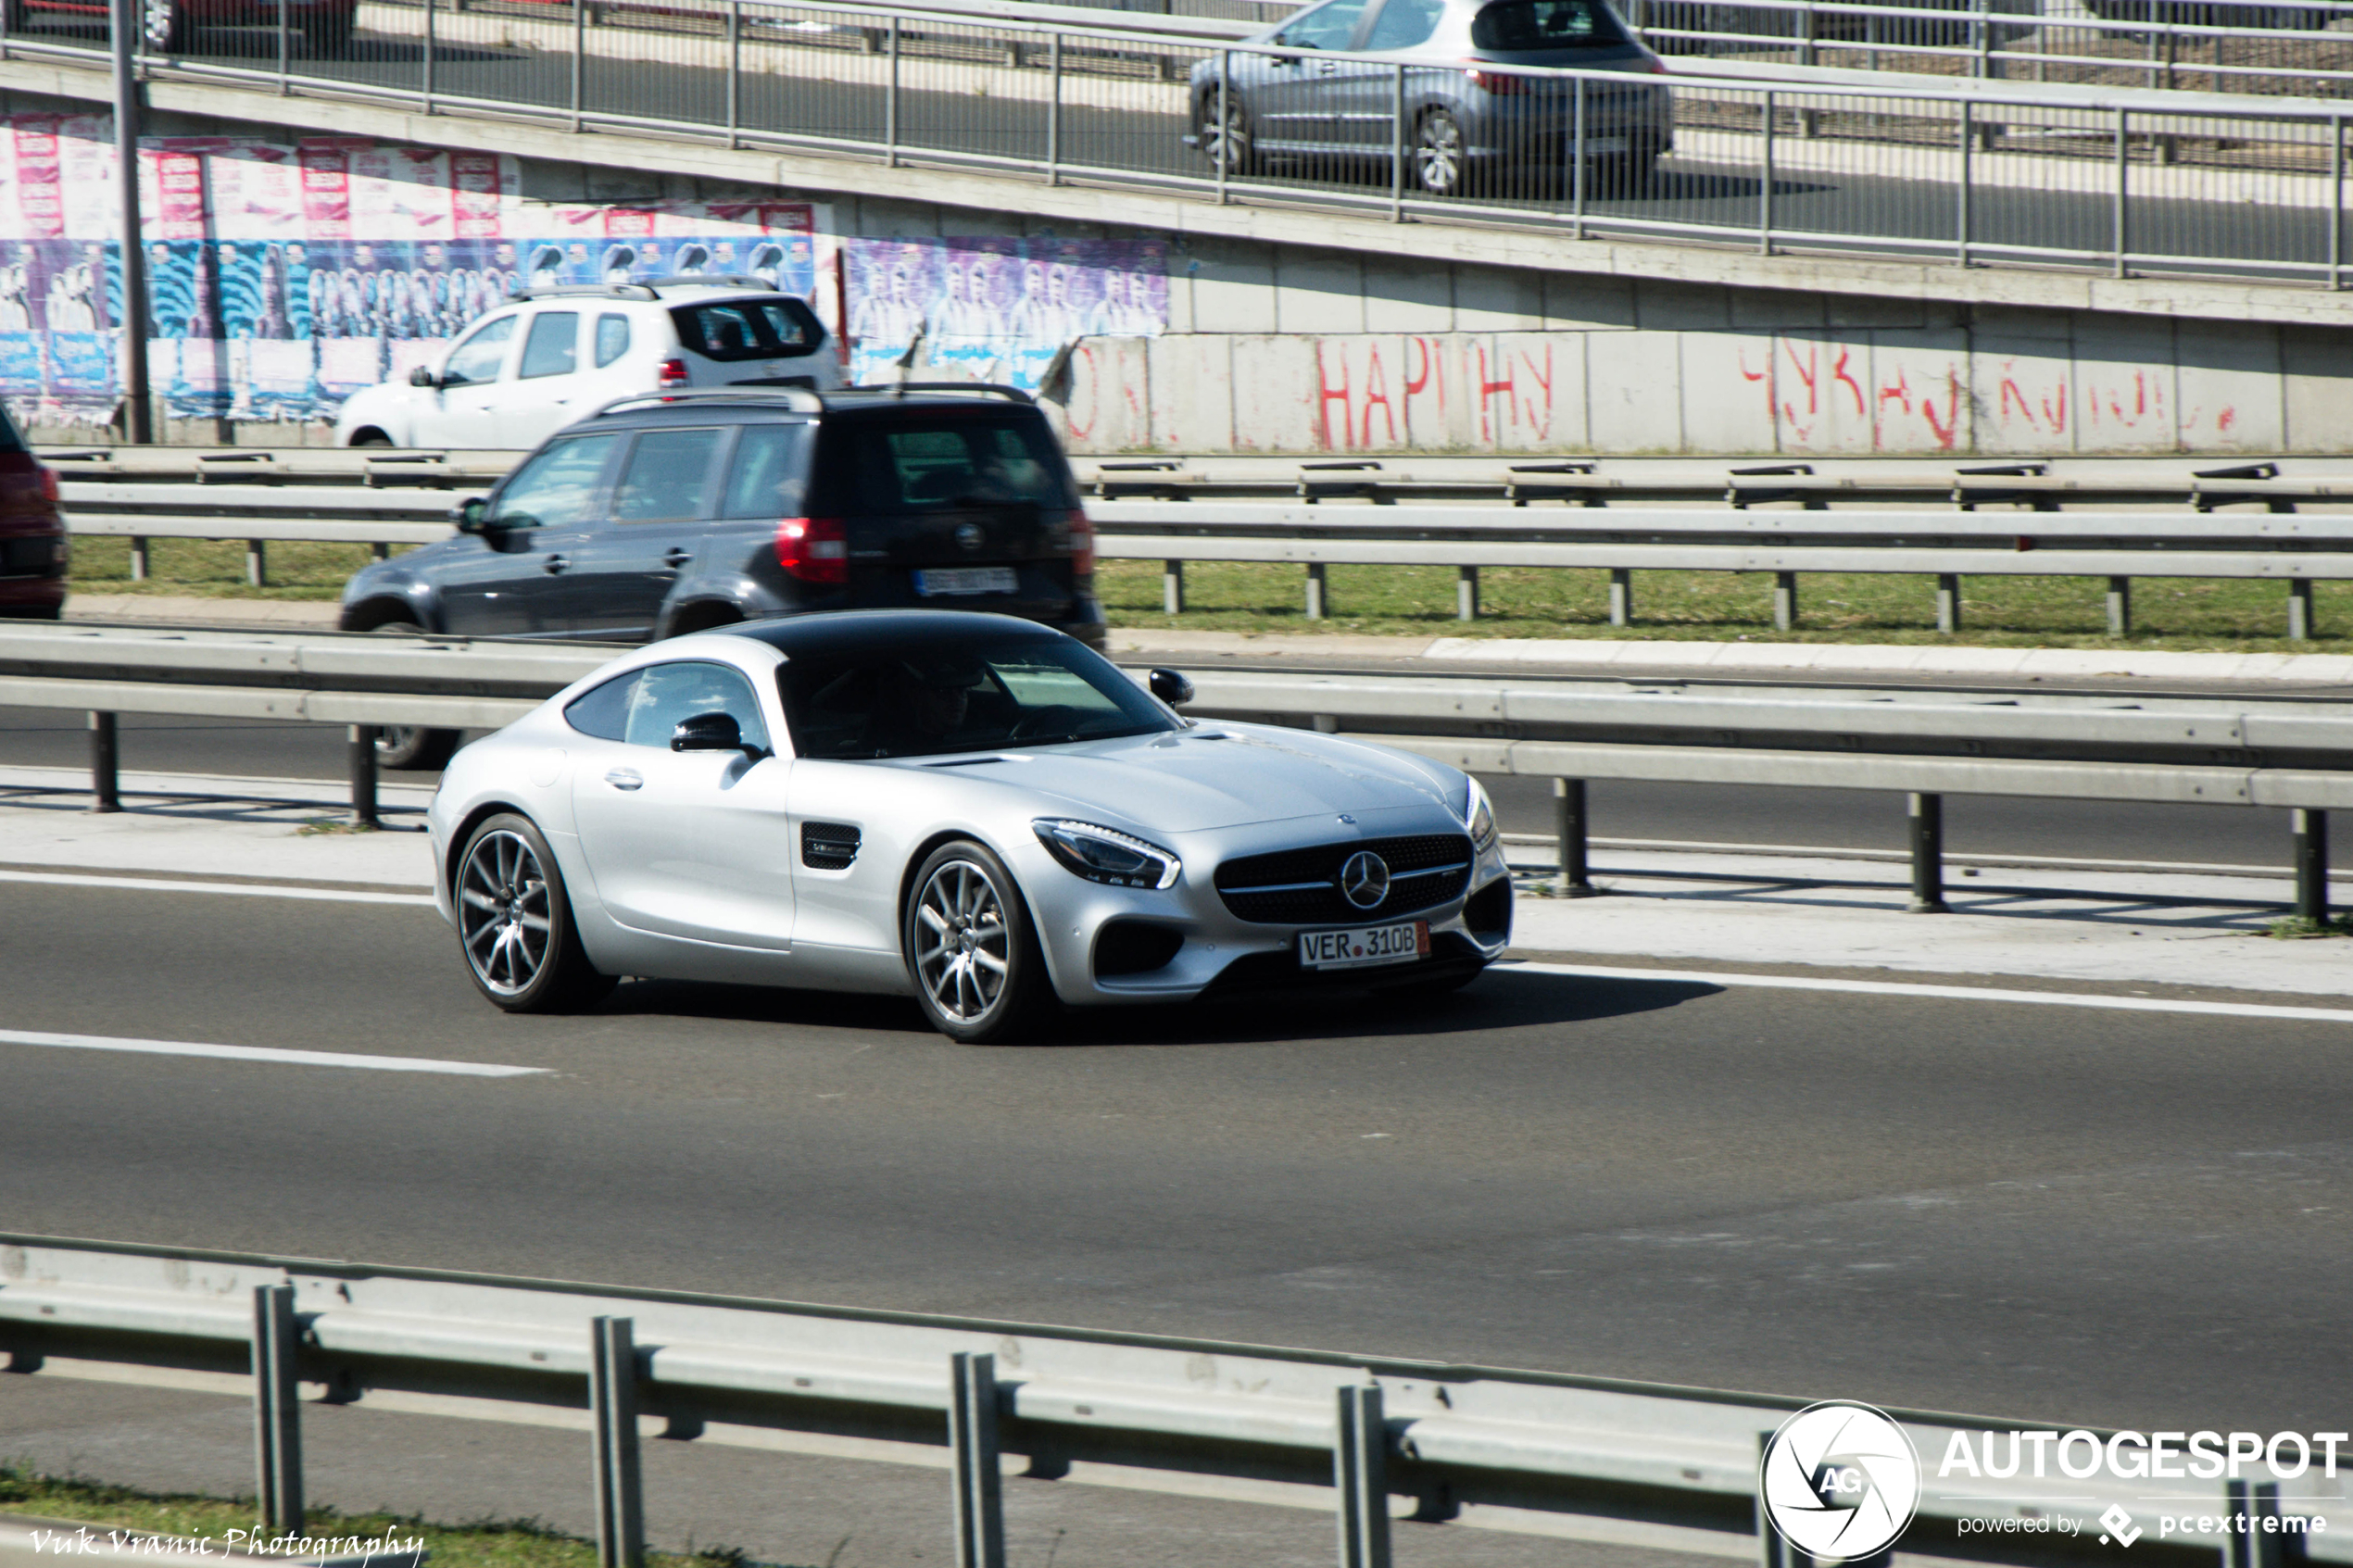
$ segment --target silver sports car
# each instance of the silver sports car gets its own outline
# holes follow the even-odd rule
[[[677,638],[625,655],[453,759],[430,809],[439,903],[483,995],[508,1010],[551,1010],[594,1003],[623,975],[912,995],[940,1031],[968,1043],[1023,1038],[1054,1005],[1130,1004],[1333,986],[1443,991],[1471,980],[1508,942],[1513,901],[1491,805],[1478,783],[1453,768],[1358,740],[1277,727],[1181,718],[1190,685],[1174,671],[1153,671],[1150,692],[1076,639],[1028,621],[965,612],[876,611],[810,615]]]

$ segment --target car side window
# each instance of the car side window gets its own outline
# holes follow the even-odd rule
[[[1367,52],[1400,50],[1415,47],[1428,41],[1434,34],[1444,9],[1444,0],[1386,0],[1363,45]]]
[[[486,322],[460,342],[452,351],[444,368],[443,382],[449,385],[497,381],[507,356],[508,345],[516,330],[519,317],[510,315]]]
[[[576,313],[547,311],[534,317],[525,343],[518,379],[528,379],[571,374],[576,368],[579,317]]]
[[[598,318],[596,330],[595,366],[600,369],[610,366],[628,352],[631,339],[630,321],[626,315],[606,314]]]
[[[606,433],[555,442],[526,461],[497,493],[485,521],[504,529],[576,526],[588,516],[605,464],[619,436]]]
[[[738,438],[721,516],[727,518],[783,519],[803,515],[809,425],[797,422],[746,426]]]
[[[1346,50],[1365,8],[1366,0],[1330,0],[1293,19],[1276,39],[1277,44],[1289,47],[1333,50]]]
[[[623,738],[627,744],[668,749],[675,726],[690,717],[724,711],[735,719],[744,742],[769,749],[769,734],[753,688],[739,672],[724,664],[704,660],[682,660],[649,666],[638,671],[628,696]]]
[[[569,703],[563,711],[566,721],[575,731],[593,737],[618,742],[624,740],[631,700],[641,672],[634,671],[603,683]]]
[[[650,431],[638,435],[616,489],[612,516],[621,522],[692,520],[705,516],[712,478],[728,432],[723,428]]]

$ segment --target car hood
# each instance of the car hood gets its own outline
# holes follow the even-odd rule
[[[1336,737],[1269,726],[1212,722],[1189,731],[1002,754],[988,763],[961,758],[947,765],[1061,804],[1074,815],[1128,822],[1148,833],[1184,834],[1327,813],[1434,807],[1455,813],[1443,779],[1450,771],[1403,754]]]

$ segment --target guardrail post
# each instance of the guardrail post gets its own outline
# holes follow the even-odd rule
[[[117,717],[114,713],[92,711],[88,716],[93,797],[92,811],[95,813],[115,813],[120,811],[119,786],[119,761]]]
[[[1770,1520],[1760,1486],[1755,1498],[1755,1519],[1758,1549],[1757,1568],[1810,1568],[1811,1557],[1794,1549]],[[1773,1433],[1761,1431],[1757,1436],[1761,1458],[1769,1448]]]
[[[894,14],[890,19],[887,36],[888,77],[885,105],[886,166],[896,168],[898,161],[900,69],[900,29],[899,17]]]
[[[2329,878],[2328,811],[2299,808],[2292,809],[2293,858],[2296,880],[2295,915],[2322,924],[2330,918]]]
[[[1553,782],[1557,854],[1560,868],[1556,897],[1585,897],[1599,894],[1590,880],[1587,782],[1581,779],[1555,778]]]
[[[2331,225],[2329,240],[2329,286],[2333,292],[2343,288],[2344,238],[2345,127],[2342,118],[2333,117],[2330,123],[2331,136]]]
[[[2280,1514],[2279,1485],[2275,1482],[2255,1483],[2245,1480],[2228,1480],[2225,1484],[2225,1518],[2243,1518],[2246,1523],[2228,1530],[2223,1538],[2222,1568],[2283,1568],[2287,1560],[2287,1533],[2263,1530],[2259,1522]]]
[[[1959,632],[1962,618],[1961,580],[1957,574],[1938,574],[1936,581],[1936,631],[1950,633]]]
[[[1584,239],[1590,160],[1588,147],[1587,79],[1580,74],[1574,82],[1574,120],[1572,148],[1572,236],[1579,240]]]
[[[732,150],[740,144],[741,112],[741,52],[742,31],[741,0],[729,0],[726,32],[728,54],[726,101],[727,146]]]
[[[264,1525],[273,1533],[300,1532],[304,1515],[304,1491],[300,1445],[298,1389],[299,1330],[294,1309],[295,1288],[290,1285],[255,1286],[251,1362],[255,1389],[258,1462],[258,1504]]]
[[[1163,586],[1164,613],[1172,616],[1183,613],[1185,605],[1184,562],[1180,560],[1164,560]]]
[[[1972,220],[1971,204],[1975,132],[1973,121],[1973,104],[1964,101],[1959,107],[1959,176],[1957,185],[1957,226],[1956,264],[1965,269],[1969,267]]]
[[[2129,111],[2120,108],[2115,112],[2114,154],[2116,164],[2112,222],[2114,252],[2113,268],[2115,277],[2128,277],[2129,233],[2128,230]]]
[[[1327,615],[1327,583],[1325,563],[1312,562],[1306,566],[1305,601],[1305,615],[1307,619],[1323,620]]]
[[[1220,51],[1217,57],[1215,112],[1217,116],[1216,131],[1218,154],[1215,162],[1216,201],[1220,207],[1227,203],[1227,186],[1233,150],[1229,140],[1229,51]]]
[[[1768,90],[1763,94],[1762,146],[1758,225],[1758,254],[1765,257],[1772,255],[1773,188],[1774,184],[1776,94]]]
[[[1633,611],[1633,600],[1630,569],[1611,569],[1609,575],[1608,605],[1610,624],[1616,627],[1630,626]]]
[[[1059,184],[1059,168],[1061,144],[1063,69],[1062,35],[1057,31],[1050,38],[1050,96],[1046,132],[1046,163],[1047,183],[1051,186]]]
[[[2313,635],[2313,584],[2310,579],[2297,578],[2288,581],[2287,635],[2288,640],[2308,640]]]
[[[277,24],[276,49],[279,82],[278,90],[281,95],[290,95],[290,57],[288,0],[277,0],[276,13]]]
[[[633,1319],[600,1316],[591,1319],[592,1340],[589,1387],[595,1446],[594,1471],[599,1568],[644,1568],[643,1508],[637,1416],[637,1377]]]
[[[348,727],[347,747],[353,824],[367,828],[380,828],[377,745],[380,730],[378,726],[357,724]]]
[[[569,76],[571,130],[577,134],[583,128],[585,88],[585,63],[586,53],[587,0],[573,0],[573,44]]]
[[[130,571],[131,580],[134,582],[143,582],[148,580],[151,569],[150,541],[146,538],[135,536],[131,539]]]
[[[249,585],[258,587],[267,586],[267,564],[266,541],[249,539],[246,543],[245,562],[245,575]]]
[[[1387,1435],[1382,1390],[1378,1385],[1343,1386],[1338,1389],[1338,1424],[1334,1455],[1335,1487],[1338,1493],[1338,1568],[1389,1568],[1391,1561],[1386,1474]]]
[[[1005,1557],[1002,1519],[997,1386],[992,1353],[954,1352],[950,1359],[950,1438],[952,1452],[956,1568],[1004,1568]]]
[[[1909,913],[1949,912],[1944,895],[1942,795],[1914,792],[1908,796],[1908,818],[1912,877],[1912,899]]]
[[[1406,157],[1404,128],[1404,66],[1401,62],[1392,69],[1390,101],[1390,152],[1391,156],[1390,221],[1402,223],[1404,220],[1403,205],[1404,195]]]
[[[435,90],[436,23],[435,0],[423,0],[421,58],[421,88],[422,107],[424,113],[430,116],[434,111],[434,98]]]
[[[1772,601],[1773,622],[1777,631],[1787,632],[1793,629],[1799,615],[1798,599],[1798,574],[1793,571],[1776,572]]]
[[[1479,613],[1479,585],[1478,568],[1474,565],[1458,566],[1457,591],[1457,619],[1464,621],[1475,621]]]
[[[2110,635],[2121,637],[2130,634],[2132,578],[2125,576],[2110,576],[2108,581],[2106,602],[2108,631]]]

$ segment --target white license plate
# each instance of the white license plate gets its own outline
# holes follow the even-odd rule
[[[1299,959],[1303,969],[1328,970],[1378,966],[1411,962],[1429,955],[1428,922],[1416,921],[1366,928],[1303,933],[1299,935]]]
[[[1629,149],[1629,138],[1624,135],[1591,137],[1587,139],[1588,152],[1592,156],[1609,156],[1625,154]]]
[[[1014,593],[1018,587],[1018,571],[1010,568],[920,569],[914,572],[914,584],[918,596],[927,596]]]

